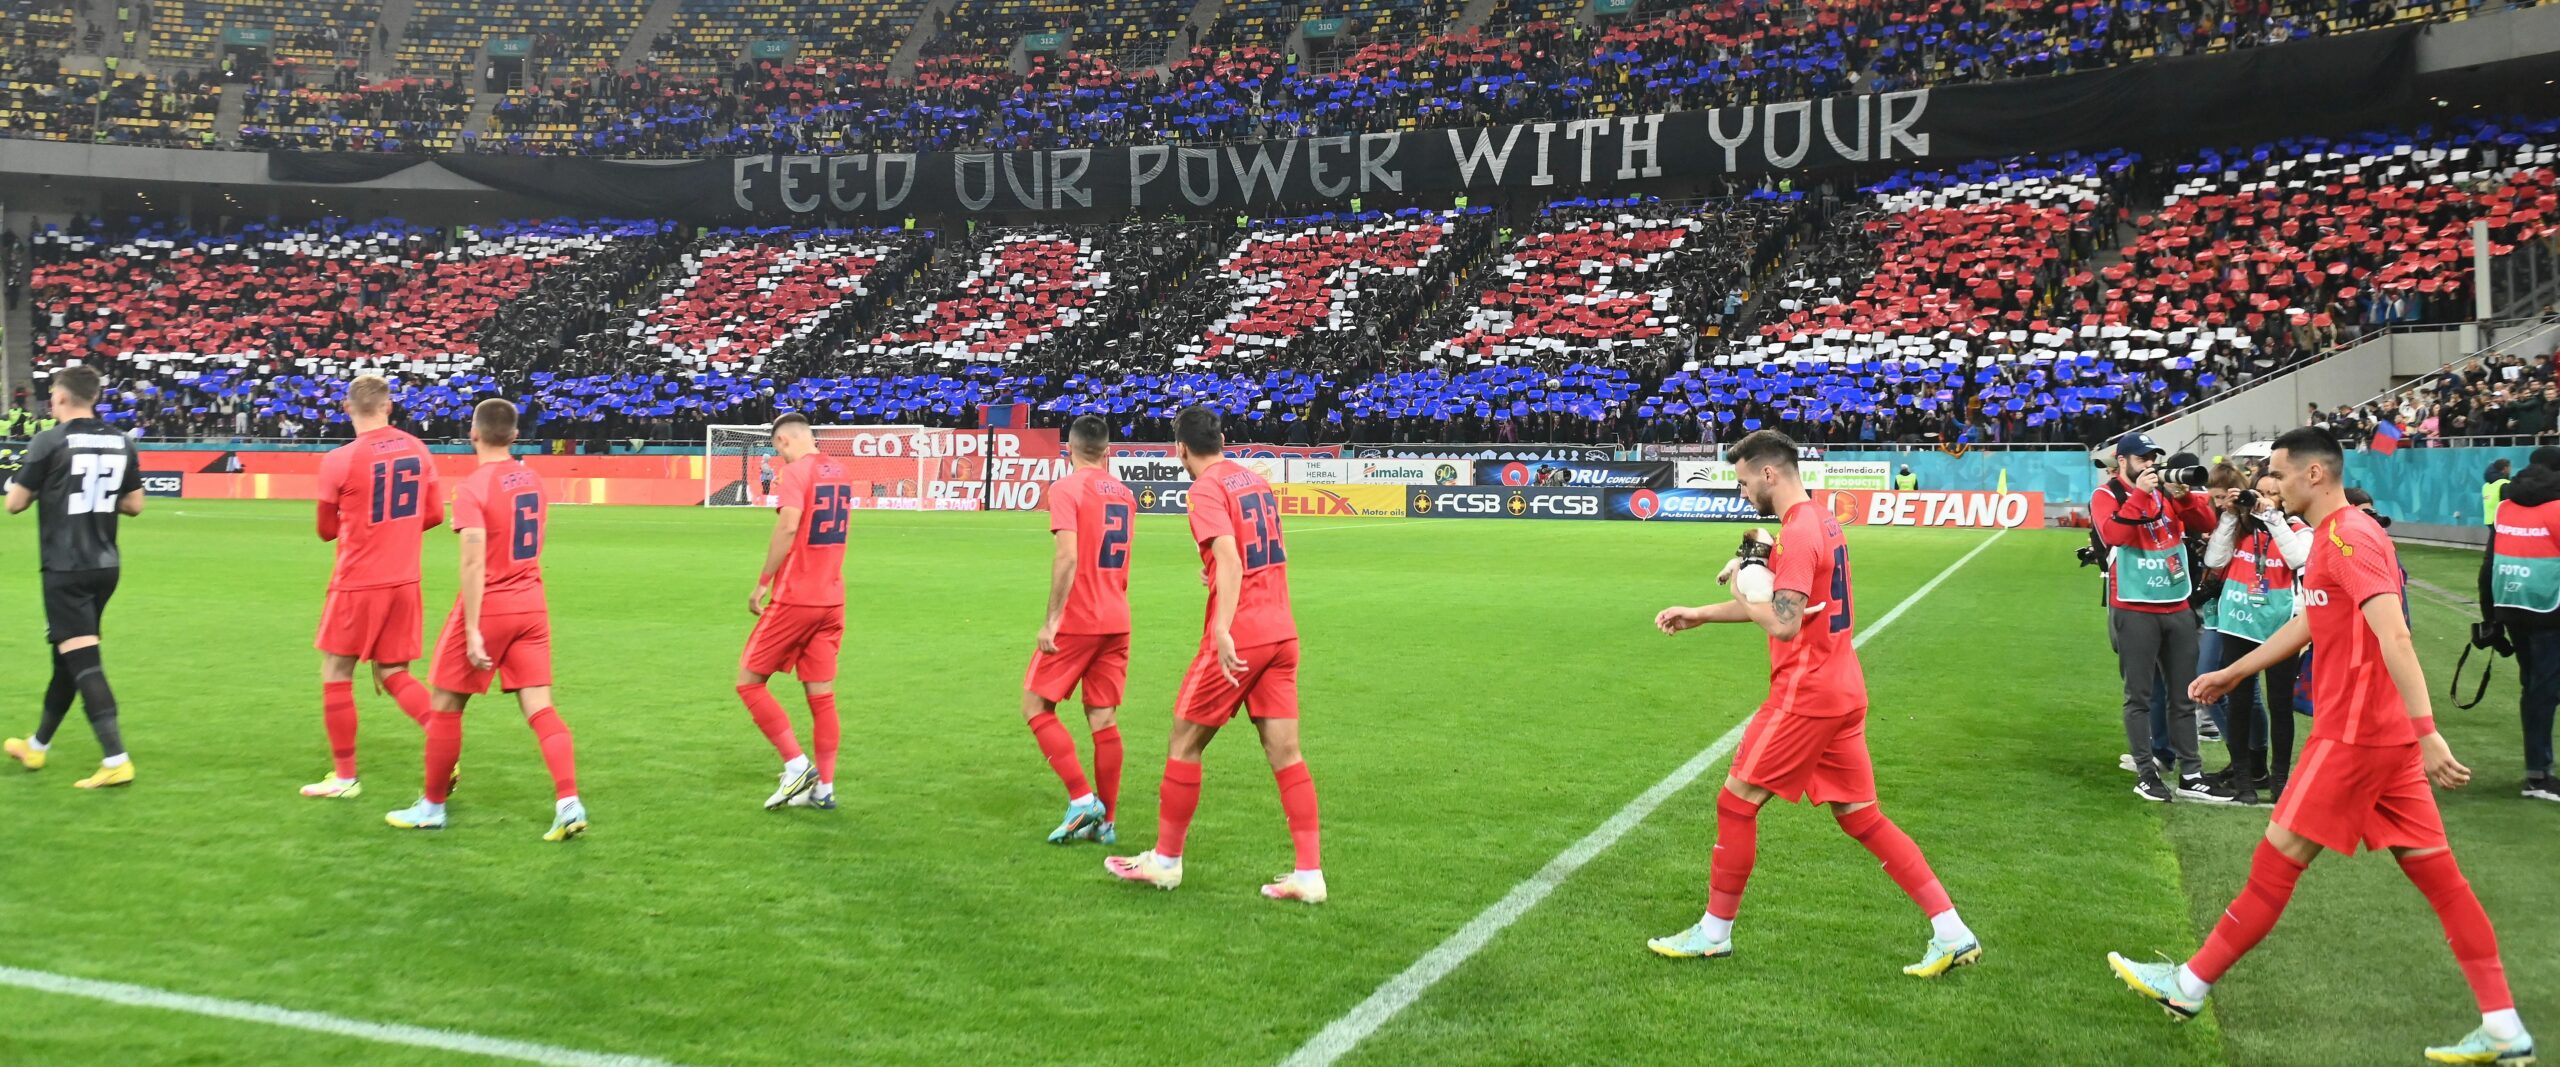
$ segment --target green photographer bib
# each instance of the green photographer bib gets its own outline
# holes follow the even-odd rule
[[[2190,599],[2192,588],[2185,549],[2180,545],[2153,550],[2119,545],[2115,550],[2115,577],[2117,599],[2130,604],[2184,604]]]
[[[2260,589],[2250,584],[2232,583],[2226,585],[2219,600],[2219,624],[2216,628],[2223,633],[2262,644],[2291,619],[2294,611],[2294,591],[2289,588]]]
[[[2498,554],[2492,557],[2494,567],[2492,589],[2494,606],[2535,612],[2552,612],[2560,609],[2560,557],[2523,557]]]

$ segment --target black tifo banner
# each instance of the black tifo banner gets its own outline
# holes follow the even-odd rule
[[[1342,202],[1354,197],[1520,189],[1593,190],[1643,180],[1941,162],[2036,152],[2248,139],[2378,116],[2414,98],[2416,27],[2301,41],[2225,54],[2150,60],[2102,72],[1765,105],[1452,130],[1376,133],[1206,146],[1147,146],[1049,151],[760,155],[668,163],[458,154],[433,157],[434,165],[484,185],[610,215],[715,222],[820,215],[898,217],[1054,212],[1219,210]],[[268,175],[278,181],[333,183],[369,181],[430,160],[422,155],[271,152]]]

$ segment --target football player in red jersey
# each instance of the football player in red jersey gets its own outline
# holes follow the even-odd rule
[[[485,693],[494,675],[525,713],[555,786],[555,821],[543,839],[556,842],[574,838],[587,830],[588,818],[577,791],[573,739],[553,706],[549,622],[540,559],[547,535],[547,502],[540,476],[511,453],[518,434],[518,409],[508,400],[491,398],[476,405],[471,433],[479,465],[457,491],[451,524],[460,538],[458,598],[443,627],[432,668],[432,710],[426,725],[424,786],[421,799],[412,807],[386,814],[388,824],[405,829],[442,829],[446,822],[445,806],[462,743],[462,713],[471,695]]]
[[[757,618],[737,673],[736,692],[783,761],[779,788],[764,802],[768,811],[789,804],[834,809],[834,780],[840,730],[833,691],[844,618],[843,568],[854,492],[846,466],[820,452],[806,416],[786,412],[774,420],[771,440],[785,464],[775,486],[777,519],[749,606]],[[787,714],[765,686],[771,674],[793,672],[805,689],[813,720],[814,764],[801,750]]]
[[[351,799],[361,795],[355,748],[358,719],[352,684],[357,662],[371,661],[375,683],[423,728],[430,710],[430,695],[407,669],[422,653],[423,629],[420,576],[423,534],[442,523],[445,503],[431,454],[416,437],[390,426],[391,398],[386,379],[364,374],[350,382],[344,406],[356,431],[355,440],[327,454],[318,475],[317,530],[320,539],[339,543],[315,646],[322,652],[324,721],[333,755],[333,775],[300,790],[307,797]]]
[[[1756,858],[1757,815],[1771,797],[1830,805],[1840,828],[1870,851],[1930,921],[1933,930],[1923,960],[1902,969],[1910,976],[1932,978],[1977,961],[1982,951],[1916,844],[1880,810],[1864,731],[1868,698],[1855,648],[1851,572],[1845,539],[1836,520],[1811,500],[1797,472],[1798,446],[1783,434],[1763,429],[1745,437],[1727,452],[1744,496],[1762,513],[1781,516],[1782,529],[1766,560],[1740,558],[1718,577],[1733,590],[1733,600],[1713,606],[1665,608],[1655,619],[1656,628],[1669,635],[1707,623],[1753,622],[1768,633],[1770,695],[1749,721],[1717,800],[1718,830],[1712,856],[1708,907],[1699,923],[1677,934],[1648,942],[1659,955],[1686,958],[1730,956],[1732,924]]]
[[[2344,453],[2324,429],[2303,426],[2274,439],[2270,464],[2285,506],[2312,524],[2314,539],[2301,582],[2303,612],[2235,664],[2195,680],[2192,697],[2206,703],[2311,644],[2320,651],[2312,660],[2313,729],[2252,860],[2247,886],[2221,917],[2197,954],[2184,964],[2133,961],[2112,952],[2107,959],[2120,978],[2182,1021],[2200,1012],[2212,986],[2272,929],[2311,860],[2325,850],[2388,849],[2434,910],[2481,1013],[2482,1024],[2457,1044],[2424,1050],[2432,1063],[2516,1065],[2534,1059],[2534,1043],[2517,1014],[2492,924],[2453,857],[2431,786],[2459,789],[2471,777],[2435,728],[2431,700],[2403,607],[2403,578],[2392,541],[2372,517],[2349,504],[2343,480]]]
[[[1106,859],[1106,870],[1123,879],[1170,890],[1182,884],[1184,840],[1198,804],[1205,747],[1241,707],[1250,715],[1271,764],[1295,850],[1296,867],[1261,889],[1268,899],[1322,903],[1328,895],[1321,870],[1317,794],[1300,752],[1298,722],[1298,634],[1291,611],[1279,503],[1263,478],[1224,456],[1221,421],[1216,412],[1196,405],[1181,412],[1176,421],[1177,454],[1193,479],[1189,495],[1189,521],[1211,591],[1201,645],[1181,687],[1160,796],[1157,846],[1136,856]]]
[[[1043,754],[1061,781],[1070,801],[1065,817],[1047,839],[1054,844],[1082,840],[1116,843],[1116,809],[1123,749],[1115,715],[1125,684],[1131,625],[1126,581],[1137,505],[1128,487],[1111,474],[1108,464],[1109,428],[1099,415],[1077,417],[1069,429],[1071,473],[1050,487],[1047,500],[1054,545],[1047,610],[1024,685],[1023,713]],[[1058,704],[1080,689],[1093,739],[1095,775],[1089,784],[1078,759],[1074,741],[1055,713]]]

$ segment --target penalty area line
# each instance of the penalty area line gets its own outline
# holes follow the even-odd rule
[[[593,1052],[441,1029],[366,1021],[251,1002],[179,993],[143,986],[78,978],[47,972],[0,966],[0,985],[39,992],[354,1038],[374,1042],[561,1067],[678,1067],[670,1062],[648,1057]]]
[[[1696,781],[1737,747],[1748,721],[1748,716],[1557,856],[1400,973],[1387,980],[1365,1000],[1317,1033],[1283,1062],[1281,1067],[1330,1067],[1490,943],[1492,939],[1548,897],[1561,884],[1639,825],[1664,803]],[[1852,648],[1862,648],[2008,531],[1996,531],[1920,587],[1854,639]]]

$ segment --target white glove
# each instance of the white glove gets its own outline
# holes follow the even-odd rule
[[[1732,586],[1741,599],[1749,603],[1767,603],[1773,599],[1774,574],[1767,566],[1750,566],[1739,569],[1732,579]]]

